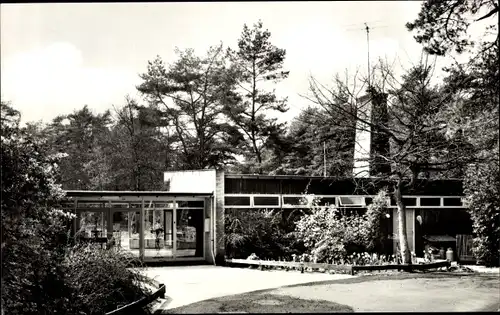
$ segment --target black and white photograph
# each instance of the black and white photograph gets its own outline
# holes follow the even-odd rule
[[[1,3],[0,11],[1,85],[1,315],[33,314],[92,315],[203,313],[476,312],[500,312],[500,180],[498,0],[393,1],[274,1]]]

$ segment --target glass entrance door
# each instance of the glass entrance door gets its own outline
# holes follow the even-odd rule
[[[145,216],[144,220],[145,224],[144,229],[144,257],[151,259],[168,259],[174,257],[174,251],[173,244],[174,246],[173,233],[173,209],[156,208],[154,209],[144,211]]]
[[[176,257],[203,257],[203,246],[204,212],[202,209],[176,209],[176,234],[177,238],[176,243]]]
[[[115,245],[128,252],[138,257],[140,252],[139,245],[140,221],[140,211],[124,210],[118,211],[114,210],[112,215],[113,223],[113,240]]]

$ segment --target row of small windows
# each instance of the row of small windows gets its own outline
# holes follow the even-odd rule
[[[280,206],[280,196],[253,196],[253,205],[251,202],[251,196],[231,196],[225,196],[225,207],[241,206]],[[443,204],[441,204],[441,198],[437,197],[420,197],[420,206],[424,207],[433,206],[462,206],[462,201],[460,197],[443,197]],[[373,198],[371,197],[355,196],[338,196],[339,206],[356,207],[363,207],[373,203]],[[289,196],[282,196],[283,199],[282,206],[293,206],[310,204],[312,199],[307,199],[307,197]],[[335,205],[337,197],[323,197],[315,199],[315,204],[320,206]],[[417,206],[417,197],[408,197],[403,199],[403,203],[407,206],[413,207]],[[391,197],[390,204],[392,206],[396,206],[395,200]]]

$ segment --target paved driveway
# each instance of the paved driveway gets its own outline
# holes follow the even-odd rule
[[[166,299],[157,304],[155,308],[164,309],[169,309],[212,298],[260,290],[276,288],[283,286],[297,284],[332,280],[349,278],[354,276],[338,274],[306,273],[302,274],[298,271],[292,271],[288,272],[280,271],[261,271],[253,269],[241,268],[235,268],[212,266],[170,266],[166,267],[149,267],[144,269],[146,275],[166,285]]]

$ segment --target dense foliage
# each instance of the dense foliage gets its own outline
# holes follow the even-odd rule
[[[389,211],[387,207],[388,195],[387,190],[381,190],[374,198],[371,204],[367,206],[366,217],[366,227],[367,231],[366,238],[366,247],[368,251],[379,253],[389,252],[387,247],[386,249],[386,242],[389,236],[386,227],[388,222],[392,223]]]
[[[333,207],[328,208],[321,207],[319,208],[314,208],[311,214],[303,216],[296,224],[296,234],[299,239],[303,240],[308,253],[313,256],[313,260],[317,262],[335,263],[345,260],[348,255],[354,252],[365,252],[365,242],[367,231],[364,217],[362,215],[342,213],[337,208]]]
[[[286,174],[316,176],[320,176],[324,174],[331,176],[347,177],[352,173],[353,161],[354,139],[354,134],[352,128],[344,128],[338,127],[333,118],[320,108],[312,107],[308,107],[301,112],[291,122],[288,133],[285,138],[288,147],[282,147],[282,163],[272,172],[278,174]]]
[[[381,254],[385,252],[384,246],[388,236],[385,226],[388,219],[386,216],[387,212],[387,195],[386,191],[382,190],[368,207],[366,212],[360,212],[356,209],[339,209],[334,206],[328,207],[319,207],[317,198],[311,200],[312,211],[301,216],[295,223],[295,231],[294,236],[304,242],[304,245],[306,249],[305,253],[311,256],[313,260],[318,262],[337,263],[348,263],[353,254],[367,252],[372,252]]]
[[[123,254],[116,252],[101,254],[95,251],[73,248],[72,241],[69,236],[71,219],[75,216],[57,208],[58,204],[64,194],[60,186],[56,182],[59,165],[64,154],[49,155],[46,151],[46,145],[41,138],[32,136],[27,129],[19,127],[20,115],[8,104],[2,102],[1,139],[1,183],[2,279],[2,310],[9,314],[101,314],[117,307],[119,303],[128,304],[143,296],[148,291],[141,286],[140,279],[135,272],[126,268]]]
[[[288,211],[252,210],[237,209],[226,211],[225,218],[225,236],[226,255],[231,258],[246,258],[253,254],[257,255],[260,259],[291,259],[292,255],[299,255],[303,253],[304,248],[301,240],[296,239],[292,232],[293,230],[293,223],[299,213],[292,213]]]
[[[177,51],[179,59],[169,66],[165,65],[160,57],[148,63],[147,73],[140,75],[144,82],[137,88],[145,97],[149,105],[161,118],[161,126],[175,135],[180,153],[178,157],[187,169],[200,169],[222,165],[234,162],[234,154],[238,153],[238,148],[242,140],[242,136],[234,125],[224,122],[223,111],[234,94],[235,79],[230,76],[225,64],[221,46],[209,48],[206,56],[200,57],[195,55],[194,50]]]
[[[419,14],[415,21],[407,24],[408,29],[416,33],[415,38],[418,42],[423,44],[425,50],[431,54],[453,56],[454,51],[458,53],[470,52],[470,59],[463,63],[456,62],[445,68],[447,75],[443,80],[445,92],[450,94],[452,101],[444,112],[447,123],[447,136],[456,135],[467,139],[473,149],[472,153],[477,160],[474,164],[463,166],[466,171],[463,175],[467,204],[473,221],[474,237],[474,252],[477,258],[491,265],[499,265],[498,250],[499,246],[498,227],[498,218],[500,211],[498,200],[498,189],[500,182],[498,175],[499,132],[499,91],[500,73],[499,66],[498,1],[463,0],[465,1],[428,1],[423,3]],[[474,42],[466,35],[470,24],[484,25],[482,37]]]
[[[374,199],[365,213],[361,213],[354,209],[348,209],[340,210],[334,207],[318,207],[320,198],[303,198],[302,204],[311,208],[282,210],[247,210],[241,209],[227,210],[225,216],[225,237],[226,255],[231,258],[244,258],[256,256],[261,259],[282,259],[291,260],[295,257],[310,257],[320,262],[348,263],[350,255],[367,251],[374,252],[381,254],[387,252],[385,247],[388,236],[386,226],[388,221],[387,212],[387,195],[386,191],[381,191]]]
[[[2,269],[2,305],[8,314],[39,313],[49,313],[51,309],[62,310],[63,300],[58,298],[64,290],[62,263],[64,255],[63,245],[66,240],[65,225],[71,217],[65,213],[55,210],[52,206],[62,195],[62,191],[55,181],[55,173],[60,156],[47,156],[38,149],[38,143],[19,127],[20,114],[7,104],[2,101],[1,155],[2,166],[1,181]]]
[[[474,244],[473,252],[477,259],[489,266],[500,266],[500,172],[498,163],[493,163],[486,165],[470,166],[465,182],[466,205],[468,206],[473,222],[473,231],[475,235],[473,240]]]
[[[68,300],[71,304],[66,306],[71,313],[102,314],[114,310],[119,306],[126,305],[143,298],[146,294],[150,294],[153,286],[152,280],[143,275],[140,270],[131,268],[139,265],[137,258],[128,253],[115,249],[110,250],[102,249],[92,245],[74,246],[69,250],[65,258],[64,265],[66,269],[65,278],[65,284],[69,294]],[[136,314],[149,313],[149,308],[141,311],[135,311]]]

